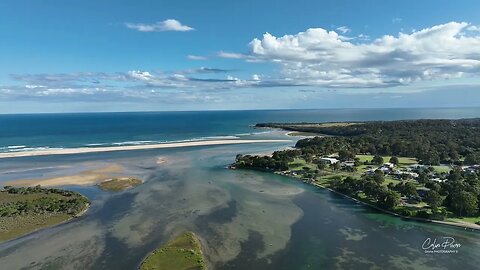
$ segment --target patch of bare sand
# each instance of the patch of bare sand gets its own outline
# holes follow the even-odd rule
[[[93,185],[111,178],[116,174],[124,172],[124,168],[118,164],[109,164],[99,168],[81,172],[77,174],[50,178],[30,179],[13,180],[5,183],[5,185],[18,186],[34,186],[38,185],[45,186],[52,186],[75,185]]]

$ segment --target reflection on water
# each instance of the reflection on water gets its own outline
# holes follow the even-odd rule
[[[102,192],[95,188],[75,187],[93,200],[91,211],[82,218],[0,245],[0,264],[2,269],[34,268],[65,269],[134,269],[148,252],[166,241],[171,235],[184,230],[192,230],[200,236],[210,265],[218,269],[320,269],[324,268],[365,269],[409,269],[474,268],[480,261],[477,255],[480,251],[479,234],[454,228],[406,221],[380,214],[363,206],[355,204],[326,191],[313,188],[280,176],[256,172],[227,170],[224,166],[232,161],[237,152],[263,152],[276,148],[278,145],[239,145],[169,150],[164,150],[64,157],[58,158],[10,160],[0,166],[19,168],[31,165],[45,167],[100,161],[116,162],[143,176],[147,181],[137,188],[121,193]],[[457,254],[441,255],[424,254],[420,247],[426,237],[453,236],[462,246]]]

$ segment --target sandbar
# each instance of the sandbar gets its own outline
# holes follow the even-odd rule
[[[237,144],[260,143],[291,142],[288,140],[240,140],[231,139],[227,140],[218,140],[196,141],[187,142],[167,143],[156,144],[138,145],[121,146],[99,147],[88,147],[70,148],[56,149],[32,151],[16,152],[0,153],[0,158],[30,157],[35,156],[61,155],[89,153],[110,152],[117,151],[140,150],[171,148],[202,146],[209,146],[220,145]]]
[[[51,187],[54,186],[77,185],[83,186],[90,185],[94,185],[98,183],[106,180],[113,177],[111,175],[117,174],[123,172],[123,167],[117,164],[110,164],[100,168],[84,171],[77,174],[50,178],[36,179],[28,179],[14,180],[4,183],[5,185],[18,186],[34,186],[38,185]]]

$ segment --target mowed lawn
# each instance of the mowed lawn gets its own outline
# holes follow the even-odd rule
[[[398,157],[399,161],[399,166],[402,167],[406,167],[418,163],[416,159],[415,158],[407,157]],[[372,160],[374,156],[372,155],[356,155],[356,156],[361,162],[370,161]],[[391,156],[382,156],[384,160],[384,162],[389,162]]]

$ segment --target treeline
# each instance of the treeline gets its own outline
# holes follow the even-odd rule
[[[297,141],[296,147],[305,152],[318,155],[326,155],[343,151],[355,154],[364,154],[398,156],[415,157],[420,163],[428,165],[437,165],[441,163],[449,163],[459,165],[471,165],[480,163],[480,119],[466,119],[464,120],[419,120],[397,121],[379,121],[359,123],[348,125],[294,124],[258,124],[259,127],[271,127],[304,132],[311,132],[333,136],[309,138]]]
[[[407,216],[413,216],[424,218],[444,219],[450,210],[455,216],[476,216],[480,215],[480,180],[478,174],[473,172],[466,172],[456,168],[450,172],[447,178],[448,180],[442,183],[438,183],[431,181],[426,181],[425,186],[427,189],[420,195],[414,182],[401,182],[397,184],[390,183],[386,186],[381,184],[385,181],[382,171],[376,171],[374,174],[366,175],[359,179],[348,177],[343,178],[339,177],[331,182],[330,187],[335,190],[352,197],[361,198],[360,193],[381,208],[397,212],[402,215]],[[399,205],[401,196],[405,197],[412,203],[417,203],[422,201],[428,204],[432,210],[431,214],[424,210],[416,211],[402,208],[398,212],[395,208]]]
[[[454,213],[460,216],[476,216],[480,215],[480,184],[479,171],[473,172],[469,172],[463,171],[458,168],[454,168],[449,174],[446,182],[440,183],[429,182],[424,185],[430,189],[430,197],[427,196],[427,202],[433,198],[438,197],[441,199],[437,203],[438,205],[442,205],[446,207]],[[435,205],[432,205],[431,200],[429,203],[435,210]]]
[[[370,175],[357,179],[351,177],[347,177],[343,179],[339,177],[331,182],[330,187],[335,190],[347,195],[351,197],[360,198],[359,194],[362,192],[367,197],[369,201],[375,203],[379,207],[387,210],[394,211],[396,207],[400,204],[400,193],[393,188],[381,185],[384,180],[383,174],[379,172],[374,175]]]
[[[78,193],[71,191],[49,188],[43,188],[39,186],[33,187],[17,187],[6,186],[0,194],[2,203],[0,205],[0,216],[3,217],[30,214],[63,213],[71,215],[75,215],[82,211],[90,201],[87,198]]]

